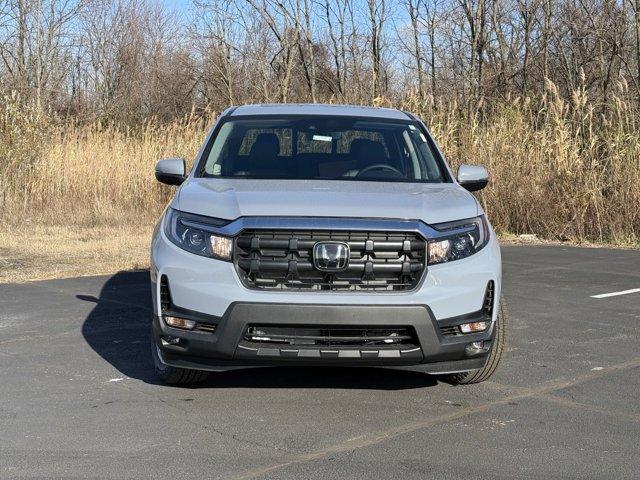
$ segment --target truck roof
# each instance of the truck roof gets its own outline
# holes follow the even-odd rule
[[[290,115],[314,115],[337,116],[347,116],[370,117],[385,119],[406,120],[414,120],[406,113],[396,109],[366,106],[350,105],[324,104],[254,104],[240,106],[232,110],[229,115],[231,116]]]

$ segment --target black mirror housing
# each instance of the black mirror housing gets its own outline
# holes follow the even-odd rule
[[[487,170],[481,166],[463,164],[459,168],[457,178],[458,182],[462,187],[471,192],[481,190],[487,186],[489,181]]]
[[[471,192],[478,191],[484,189],[488,184],[488,180],[480,180],[476,181],[467,181],[460,183],[461,186],[467,190]]]

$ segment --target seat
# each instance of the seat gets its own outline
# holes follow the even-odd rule
[[[273,133],[259,133],[257,136],[250,150],[250,159],[259,161],[261,160],[271,160],[278,156],[280,152],[280,144],[277,135]]]
[[[356,163],[356,168],[348,171],[343,174],[343,176],[356,177],[360,171],[367,167],[378,164],[387,164],[388,162],[384,146],[380,142],[362,138],[352,140],[348,151]]]
[[[286,173],[286,169],[279,156],[280,152],[280,143],[276,134],[272,133],[260,133],[257,136],[250,150],[246,161],[242,162],[242,165],[234,175],[247,176],[255,175],[259,176],[276,177]]]

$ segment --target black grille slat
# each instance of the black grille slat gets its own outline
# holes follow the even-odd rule
[[[261,289],[300,289],[365,291],[370,290],[393,291],[414,289],[425,271],[426,241],[415,232],[391,232],[280,230],[249,230],[241,233],[235,240],[234,261],[241,279],[247,287]],[[347,243],[350,248],[350,259],[348,268],[337,272],[320,272],[313,265],[313,247],[317,242],[329,240]]]
[[[398,263],[379,263],[368,261],[370,262],[350,262],[349,266],[344,270],[339,273],[343,274],[364,272],[368,263],[372,264],[375,271],[382,273],[386,272],[393,273],[404,273],[408,275],[412,272],[421,272],[422,266],[417,264],[408,262]],[[286,260],[257,260],[258,267],[254,270],[261,271],[288,272],[291,268],[290,265],[293,263],[298,271],[313,271],[316,269],[310,261],[298,261]],[[251,260],[245,259],[240,259],[237,264],[241,269],[246,270],[251,269]]]

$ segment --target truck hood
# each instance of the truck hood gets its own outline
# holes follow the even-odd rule
[[[423,184],[346,181],[222,179],[189,178],[181,187],[172,204],[173,208],[186,212],[219,218],[233,220],[239,217],[256,216],[352,217],[359,218],[387,218],[421,220],[427,223],[438,223],[474,217],[480,213],[478,203],[471,194],[455,183]]]

